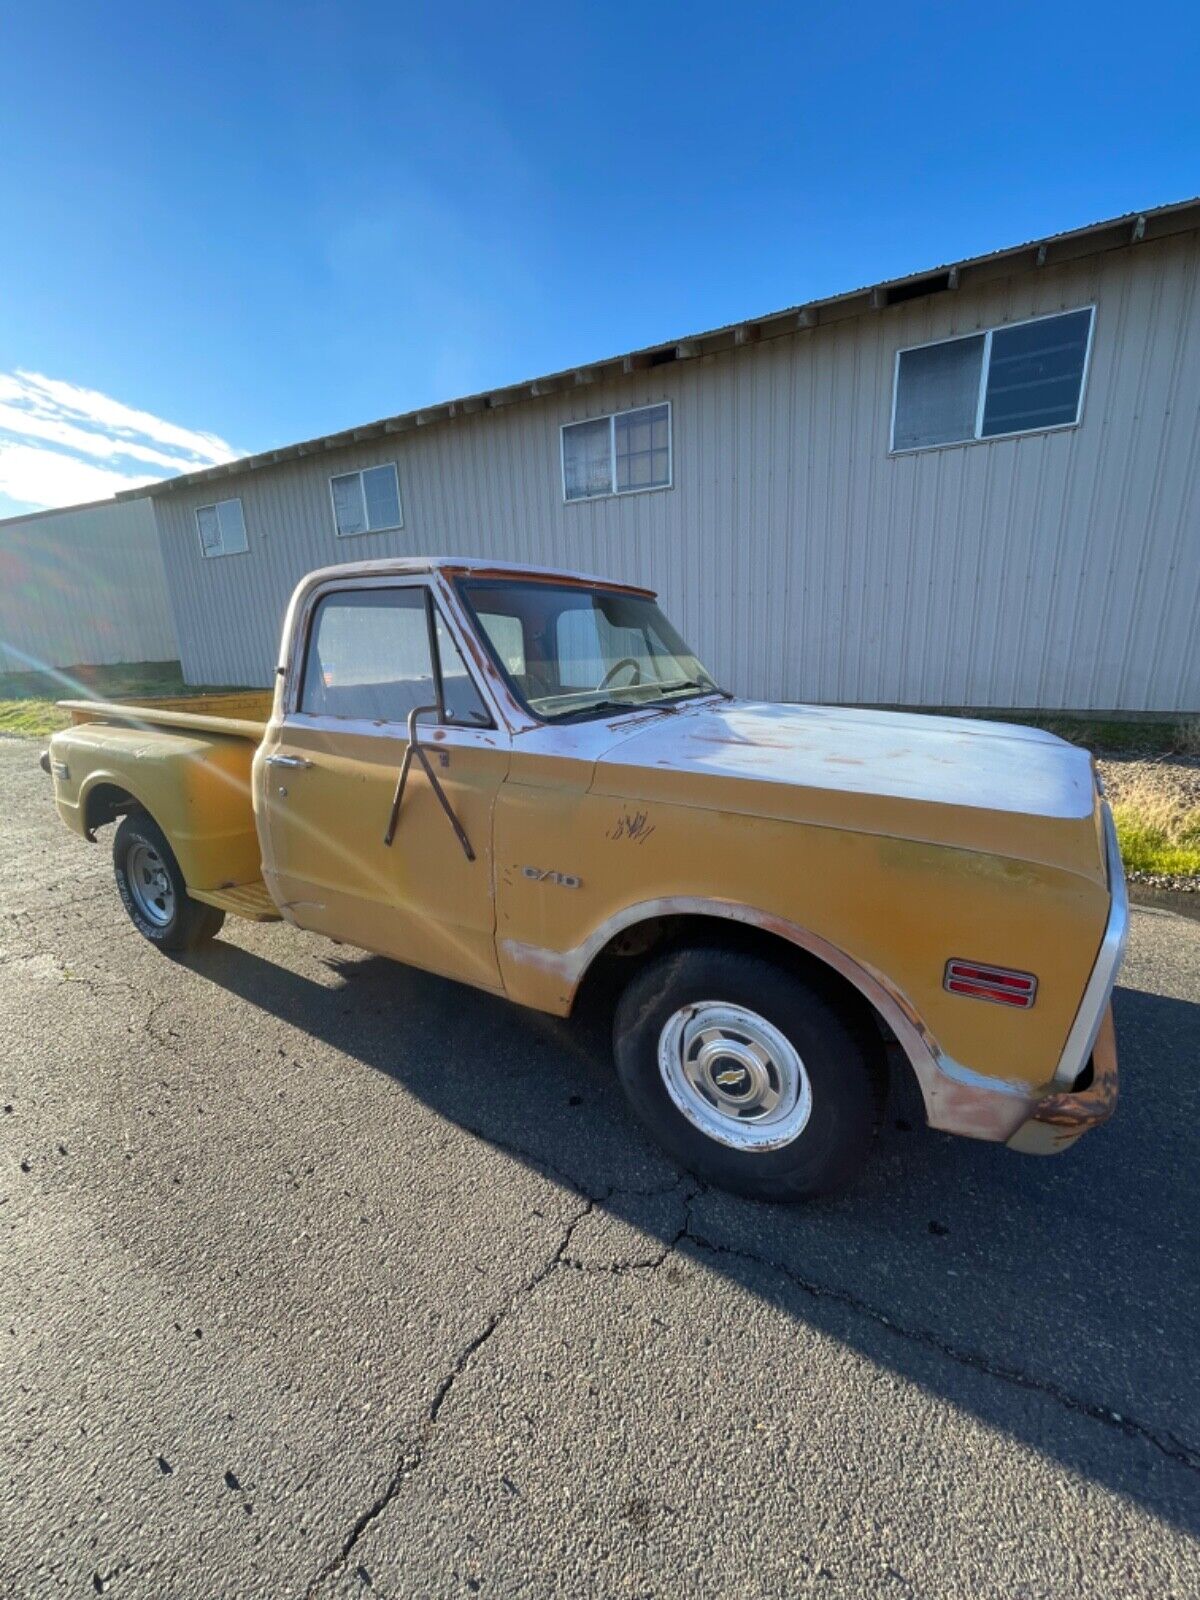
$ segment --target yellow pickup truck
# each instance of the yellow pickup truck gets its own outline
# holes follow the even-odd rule
[[[1117,1091],[1110,998],[1126,940],[1128,902],[1111,818],[1089,754],[1040,730],[970,720],[739,700],[717,686],[645,589],[595,578],[471,559],[411,559],[350,564],[311,573],[297,588],[287,614],[273,693],[129,704],[68,703],[73,720],[44,755],[61,818],[87,840],[113,822],[116,885],[138,931],[167,951],[191,950],[215,936],[227,914],[288,923],[567,1016],[588,980],[615,985],[614,1046],[618,1074],[639,1117],[680,1164],[729,1189],[764,1198],[800,1199],[843,1183],[868,1151],[885,1102],[890,1064],[915,1074],[930,1126],[1035,1152],[1057,1151],[1112,1113]]]

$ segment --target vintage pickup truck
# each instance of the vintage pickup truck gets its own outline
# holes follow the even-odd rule
[[[44,755],[62,820],[87,840],[113,821],[116,885],[138,931],[167,951],[187,951],[214,937],[227,915],[286,922],[563,1016],[588,981],[602,976],[615,1001],[614,1046],[619,1076],[639,1117],[679,1163],[728,1188],[760,1197],[797,1200],[845,1182],[869,1148],[883,1111],[889,1070],[912,1070],[931,1126],[1033,1152],[1057,1151],[1112,1113],[1117,1090],[1110,998],[1126,939],[1127,901],[1111,818],[1089,754],[1042,731],[990,722],[739,700],[717,686],[645,589],[600,579],[464,558],[373,561],[314,572],[298,585],[287,614],[273,694],[114,704],[67,702],[73,719]]]

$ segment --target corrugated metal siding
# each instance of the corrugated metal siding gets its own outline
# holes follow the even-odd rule
[[[153,509],[147,499],[85,506],[0,523],[0,671],[30,671],[30,661],[54,667],[172,660],[178,651]]]
[[[156,504],[189,680],[267,682],[290,589],[313,566],[396,553],[466,553],[584,568],[652,585],[715,674],[740,692],[778,699],[879,703],[1173,711],[1200,708],[1200,256],[1194,234],[912,302],[851,321],[410,432],[161,497]],[[910,344],[1095,302],[1097,317],[1083,418],[1078,429],[888,456],[894,352]],[[565,506],[561,498],[559,423],[666,398],[673,403],[674,488]],[[328,474],[390,459],[399,463],[404,531],[338,541],[331,526]],[[250,553],[213,560],[200,557],[194,507],[236,493],[243,498]]]

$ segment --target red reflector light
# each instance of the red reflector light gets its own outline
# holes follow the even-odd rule
[[[945,968],[944,987],[950,992],[1027,1010],[1034,1004],[1037,988],[1037,978],[1031,974],[979,964],[960,959],[950,959]]]

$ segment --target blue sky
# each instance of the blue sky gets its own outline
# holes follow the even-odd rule
[[[42,1],[0,9],[0,513],[99,496],[128,481],[298,439],[1200,191],[1200,55],[1194,7],[1089,5],[660,5],[97,4]]]

